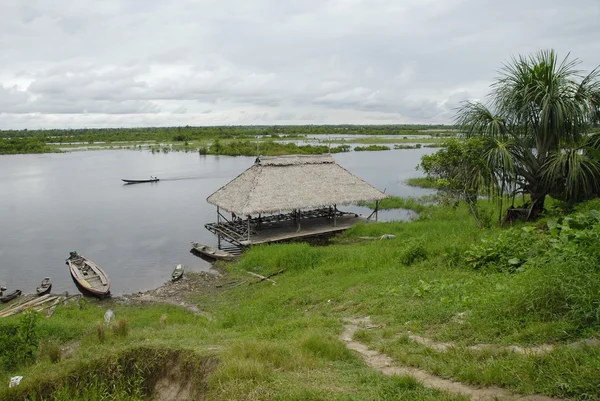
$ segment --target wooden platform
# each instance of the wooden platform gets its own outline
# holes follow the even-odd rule
[[[227,241],[235,247],[244,247],[260,244],[299,240],[305,240],[311,238],[332,235],[345,231],[354,225],[361,222],[367,223],[373,221],[362,216],[358,216],[352,213],[347,213],[335,210],[319,209],[311,211],[303,212],[296,215],[295,219],[293,214],[283,214],[265,217],[258,219],[229,221],[223,219],[219,222],[206,224],[205,227],[219,237],[219,244],[221,248],[221,240]]]
[[[297,231],[297,226],[289,222],[283,222],[279,225],[255,231],[257,233],[250,236],[250,240],[242,241],[242,245],[246,246],[302,239],[306,239],[312,237],[331,235],[345,231],[354,225],[360,222],[368,222],[367,218],[360,216],[356,217],[352,214],[339,217],[336,218],[336,226],[333,225],[333,220],[328,218],[323,218],[305,219],[301,220],[300,231]]]

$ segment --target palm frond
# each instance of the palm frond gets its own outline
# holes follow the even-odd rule
[[[491,110],[481,103],[468,101],[463,103],[459,109],[455,121],[463,133],[468,137],[479,136],[495,138],[501,138],[506,136],[508,132],[505,122],[500,116],[493,114]]]
[[[543,182],[563,197],[565,201],[575,202],[600,191],[600,162],[592,157],[581,148],[570,148],[562,151],[553,153],[548,159],[544,166]]]

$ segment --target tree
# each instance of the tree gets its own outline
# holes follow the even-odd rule
[[[467,204],[471,213],[479,225],[483,225],[477,206],[477,200],[482,188],[486,186],[490,176],[490,172],[481,154],[483,150],[483,140],[473,138],[465,141],[449,140],[444,144],[444,148],[431,155],[423,155],[418,167],[429,177],[437,179],[436,185],[446,196],[446,200],[457,202],[463,201]]]
[[[493,83],[487,106],[478,102],[467,102],[462,105],[455,120],[467,137],[480,137],[484,142],[483,158],[491,172],[489,187],[499,195],[522,193],[530,195],[530,218],[535,219],[544,206],[546,196],[551,195],[571,203],[577,202],[600,192],[600,159],[597,152],[600,148],[600,136],[590,134],[590,129],[600,118],[600,85],[598,67],[585,76],[575,67],[581,63],[577,59],[569,61],[568,56],[560,62],[553,50],[539,52],[528,57],[520,56],[504,66],[497,81]]]

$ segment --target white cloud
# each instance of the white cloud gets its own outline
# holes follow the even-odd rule
[[[588,70],[600,63],[600,30],[596,29],[600,14],[600,3],[595,0],[537,0],[496,2],[487,0],[310,0],[302,2],[222,0],[176,0],[169,2],[154,0],[109,0],[95,2],[4,0],[0,17],[0,128],[222,124],[425,123],[452,122],[454,110],[463,99],[483,98],[497,71],[512,56],[552,47],[564,56],[570,51],[585,62],[581,67]]]

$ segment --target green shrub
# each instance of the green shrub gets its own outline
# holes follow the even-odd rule
[[[413,240],[408,241],[408,245],[401,255],[400,260],[402,264],[409,266],[417,262],[421,261],[426,260],[428,256],[426,248],[422,240]]]
[[[515,271],[526,261],[530,258],[539,254],[542,250],[540,244],[544,242],[544,232],[531,226],[527,226],[522,228],[514,227],[502,231],[487,239],[484,239],[480,245],[475,245],[465,252],[465,259],[473,268],[478,269],[486,267],[491,267],[501,271]]]

